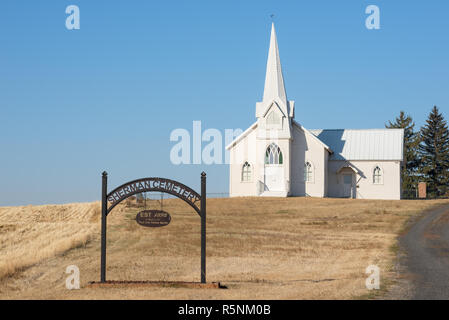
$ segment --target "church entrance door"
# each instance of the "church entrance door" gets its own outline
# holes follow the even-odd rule
[[[346,198],[354,198],[353,189],[354,189],[353,186],[354,185],[353,180],[353,174],[343,174],[343,197]]]
[[[265,187],[265,191],[284,191],[285,188],[284,183],[284,173],[283,166],[281,165],[266,165],[265,168],[265,177],[264,181]]]
[[[284,170],[283,165],[284,161],[282,152],[280,148],[277,144],[273,142],[267,148],[265,154],[264,180],[264,187],[265,191],[285,191],[284,174]]]

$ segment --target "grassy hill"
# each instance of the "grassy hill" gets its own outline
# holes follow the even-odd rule
[[[408,218],[448,200],[419,201],[391,201],[305,198],[226,198],[208,200],[207,235],[207,281],[219,281],[228,286],[228,290],[155,287],[106,288],[86,288],[88,281],[99,280],[100,266],[100,203],[88,203],[0,208],[0,299],[28,298],[47,299],[105,299],[110,298],[161,299],[349,299],[370,293],[365,287],[365,268],[373,263],[381,268],[381,283],[383,290],[395,280],[394,266],[396,238]],[[200,218],[188,205],[178,199],[168,199],[163,201],[164,209],[172,215],[171,224],[161,228],[146,228],[138,225],[134,220],[137,212],[144,208],[134,205],[118,205],[108,217],[108,240],[107,280],[153,280],[200,281]],[[67,290],[65,268],[70,265],[78,265],[81,275],[81,290]],[[147,208],[160,209],[159,203],[155,200],[147,202]]]

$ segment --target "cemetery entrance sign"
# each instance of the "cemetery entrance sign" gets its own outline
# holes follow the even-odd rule
[[[201,283],[206,283],[206,172],[201,172],[201,195],[187,186],[179,182],[170,179],[154,177],[152,178],[144,178],[131,181],[124,184],[107,193],[107,172],[103,172],[102,177],[102,205],[101,228],[101,283],[106,282],[106,240],[107,218],[108,215],[114,207],[124,200],[136,194],[144,192],[164,192],[175,196],[181,199],[187,203],[197,212],[201,219]],[[170,223],[171,218],[168,213],[160,210],[145,210],[138,213],[136,217],[136,222],[144,226],[155,227],[164,226]]]
[[[147,227],[160,227],[165,226],[169,224],[171,220],[171,218],[170,214],[164,211],[160,210],[144,210],[139,212],[136,216],[136,222],[140,225]]]

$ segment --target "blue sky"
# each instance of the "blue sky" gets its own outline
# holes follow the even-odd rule
[[[59,203],[96,200],[100,198],[101,171],[108,170],[110,187],[139,177],[158,176],[173,178],[199,190],[200,171],[208,172],[208,191],[213,192],[228,192],[228,167],[224,165],[171,165],[169,155],[173,142],[169,141],[170,132],[178,127],[192,131],[192,121],[201,119],[203,129],[247,128],[254,121],[255,103],[261,100],[269,41],[270,13],[274,15],[288,98],[296,101],[296,120],[308,128],[381,128],[402,109],[413,116],[418,126],[423,124],[432,106],[436,104],[449,119],[449,1],[418,1],[225,1],[29,1],[9,0],[0,3],[0,205]],[[365,9],[370,3],[380,7],[381,30],[365,29]],[[72,3],[80,7],[80,30],[67,30],[65,8]]]

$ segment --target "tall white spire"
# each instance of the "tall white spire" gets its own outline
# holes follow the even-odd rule
[[[282,72],[281,64],[280,60],[278,47],[276,34],[273,22],[272,24],[270,43],[267,65],[265,82],[263,100],[264,103],[268,103],[277,98],[283,102],[286,107],[287,105],[287,101],[286,94]]]

